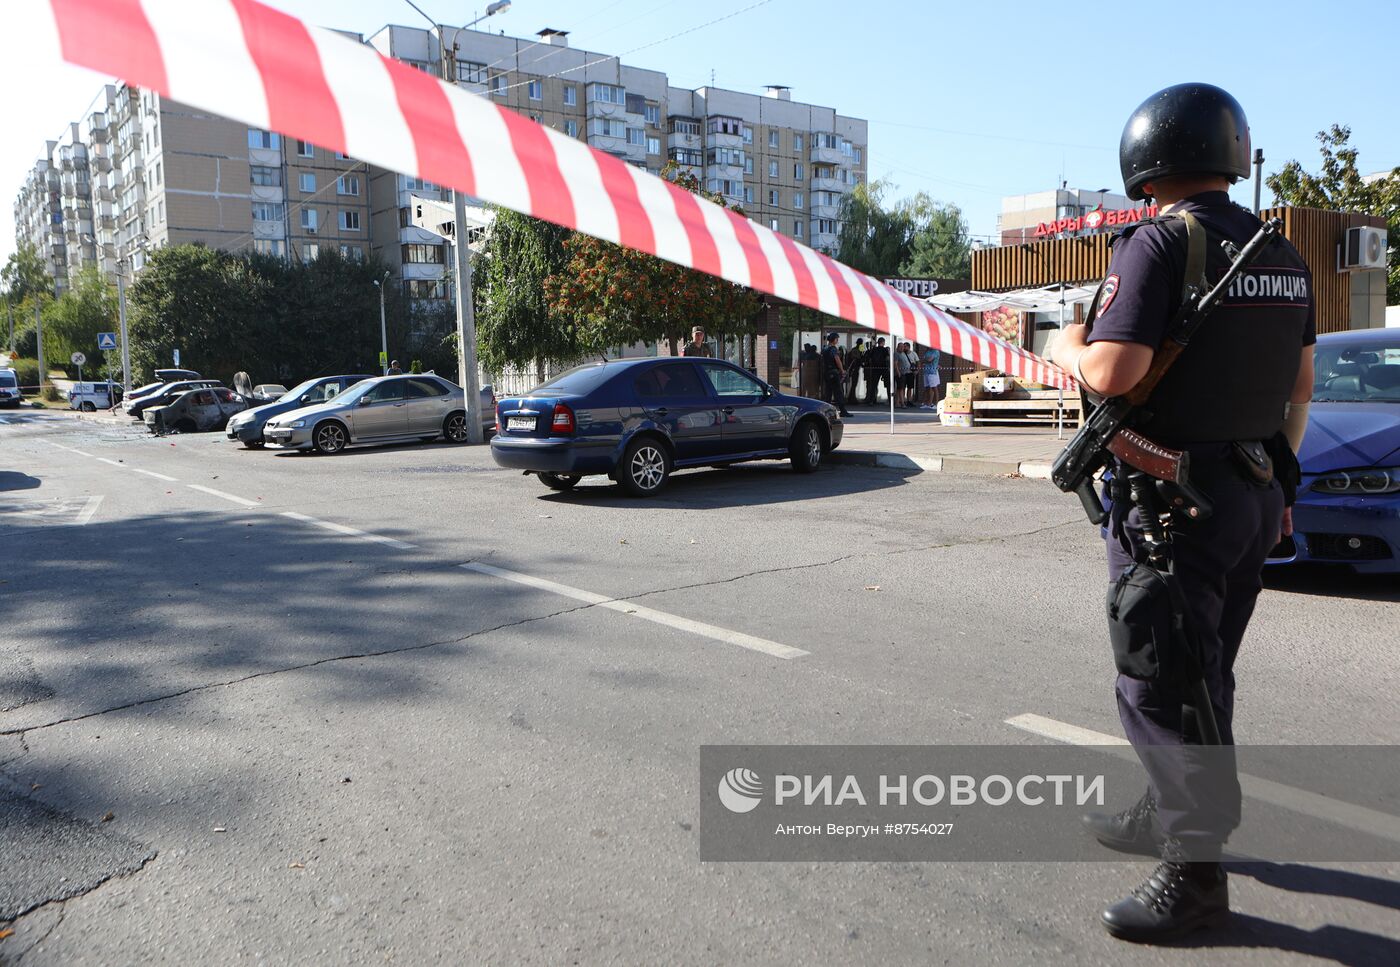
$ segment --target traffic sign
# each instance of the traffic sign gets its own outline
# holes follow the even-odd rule
[[[388,366],[388,357],[386,352],[382,351],[379,354],[379,363],[381,370],[386,370]]]
[[[116,333],[110,332],[97,333],[97,348],[102,351],[116,350],[118,346]]]
[[[70,358],[73,365],[80,367],[86,364],[87,358],[82,352],[73,352]]]

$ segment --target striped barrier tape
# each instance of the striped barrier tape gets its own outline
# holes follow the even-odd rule
[[[49,0],[48,37],[53,55],[204,110],[331,149],[384,168],[448,186],[477,198],[666,259],[892,336],[925,345],[1028,380],[1072,389],[1072,378],[1048,362],[792,240],[624,162],[330,30],[316,28],[255,0],[200,0],[196,14],[187,0]]]

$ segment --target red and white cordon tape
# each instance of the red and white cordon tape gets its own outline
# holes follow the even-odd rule
[[[1050,363],[749,220],[604,153],[354,41],[251,0],[47,0],[51,18],[46,23],[57,56],[200,109],[332,149],[373,164],[453,188],[483,200],[657,256],[902,339],[910,340],[1029,380],[1069,388],[1073,379]]]

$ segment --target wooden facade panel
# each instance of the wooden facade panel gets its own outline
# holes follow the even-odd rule
[[[1096,284],[1108,271],[1110,233],[981,249],[972,253],[972,289],[979,291],[1004,291],[1065,283],[1075,285]],[[1301,208],[1279,207],[1261,211],[1261,218],[1280,217],[1284,219],[1284,234],[1295,246],[1311,270],[1317,310],[1317,332],[1339,332],[1350,328],[1351,305],[1350,276],[1337,272],[1337,248],[1344,238],[1346,229],[1359,226],[1385,227],[1385,220],[1377,216]]]

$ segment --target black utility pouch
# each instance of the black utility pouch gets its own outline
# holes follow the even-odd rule
[[[1115,665],[1120,674],[1173,690],[1183,689],[1202,677],[1197,645],[1187,624],[1184,598],[1172,575],[1138,561],[1127,568],[1108,591],[1106,605]]]
[[[1274,462],[1264,443],[1257,441],[1234,441],[1232,445],[1232,454],[1236,464],[1246,479],[1261,486],[1266,486],[1274,480]]]

